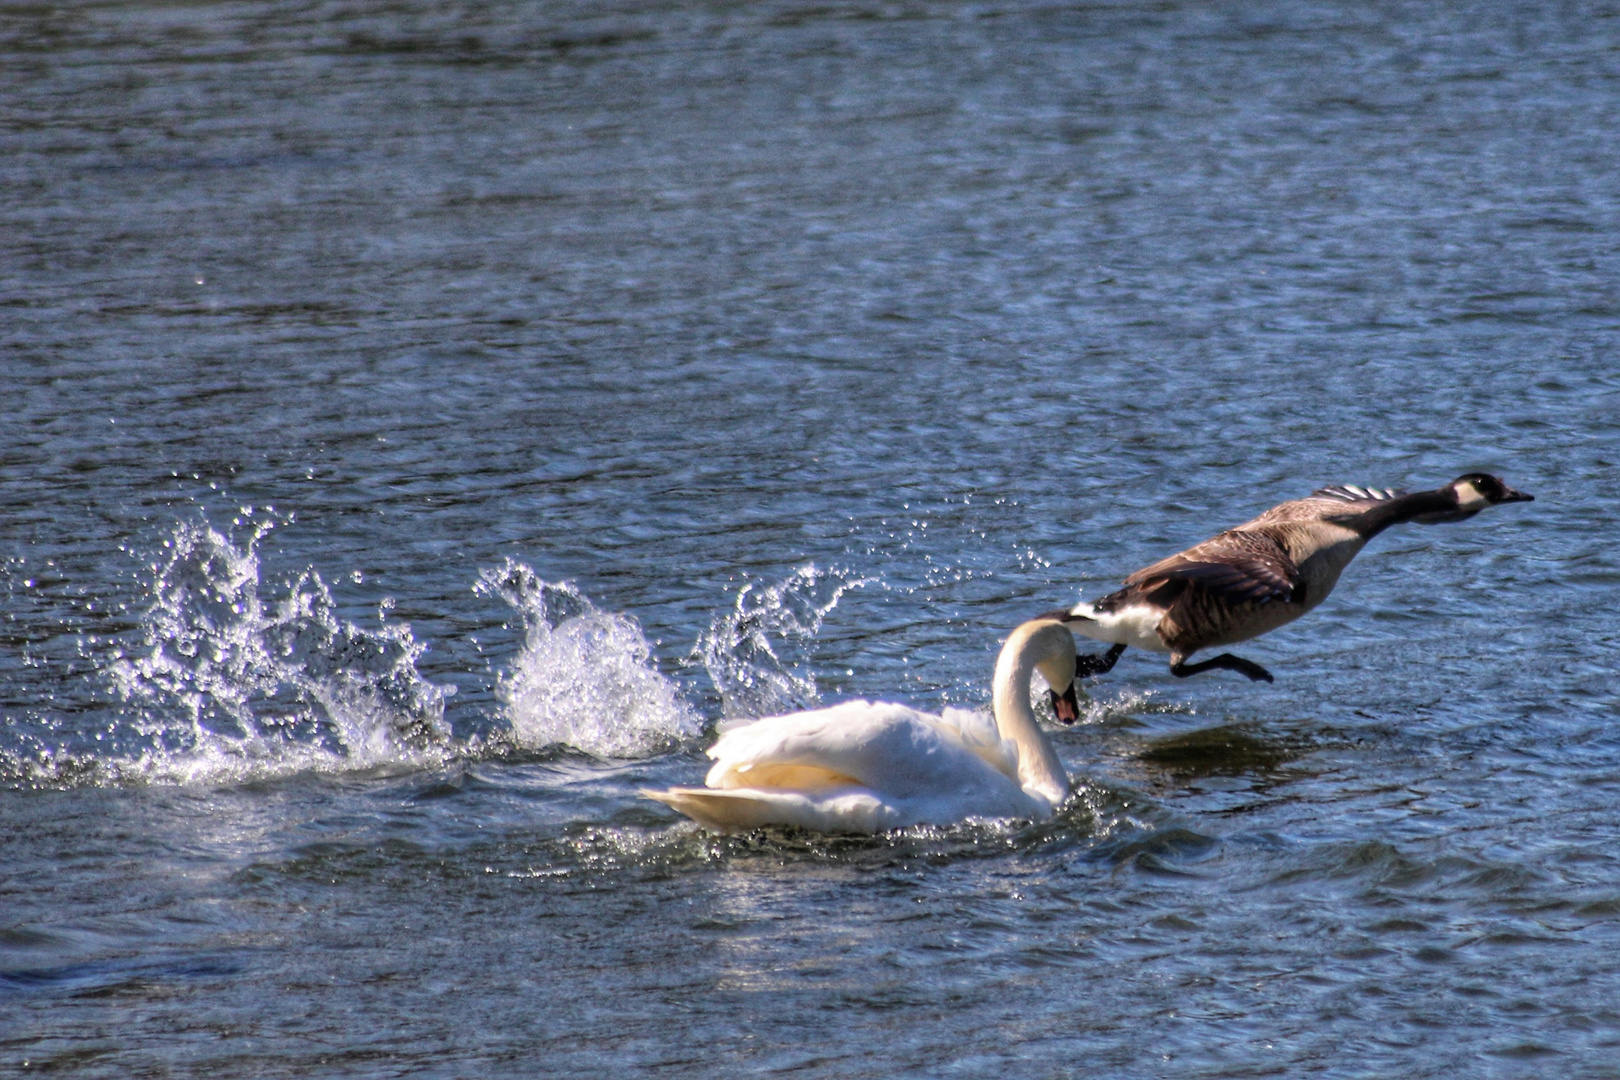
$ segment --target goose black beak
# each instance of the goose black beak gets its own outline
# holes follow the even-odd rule
[[[1508,487],[1502,500],[1505,502],[1534,501],[1534,496]]]

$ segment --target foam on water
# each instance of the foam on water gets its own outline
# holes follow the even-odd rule
[[[848,590],[873,582],[837,569],[823,571],[812,564],[801,567],[785,580],[769,586],[755,581],[740,588],[731,611],[717,616],[708,631],[701,635],[693,651],[707,671],[721,699],[724,716],[729,719],[753,718],[812,708],[820,703],[809,652],[825,618]]]
[[[536,843],[533,837],[482,852],[487,872],[517,879],[554,879],[608,877],[687,866],[727,867],[762,859],[773,863],[785,857],[816,863],[874,869],[920,860],[996,858],[1010,853],[1040,850],[1051,852],[1092,846],[1099,833],[1118,834],[1118,845],[1156,835],[1163,827],[1119,820],[1116,800],[1106,791],[1079,784],[1075,797],[1050,819],[1039,823],[1013,819],[971,819],[947,825],[917,825],[871,835],[827,833],[775,826],[733,834],[717,834],[689,822],[648,827],[593,825]]]
[[[602,757],[633,758],[654,755],[699,735],[703,725],[698,715],[683,699],[673,681],[653,667],[650,646],[636,621],[627,615],[599,611],[573,584],[543,582],[530,567],[509,558],[503,566],[482,571],[474,591],[501,597],[521,616],[526,638],[510,669],[500,675],[496,689],[514,742],[523,749],[565,745]]]
[[[179,524],[153,568],[150,605],[141,617],[142,645],[118,652],[106,670],[142,748],[128,760],[106,762],[116,776],[188,783],[286,774],[311,769],[342,771],[396,763],[423,764],[444,760],[451,736],[443,716],[445,699],[453,690],[430,683],[415,668],[426,646],[414,640],[409,625],[394,622],[367,629],[339,618],[331,591],[315,569],[304,570],[279,598],[265,599],[256,546],[272,525],[261,521],[241,543],[204,522]]]

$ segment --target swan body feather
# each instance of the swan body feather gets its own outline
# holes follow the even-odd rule
[[[1066,689],[1074,677],[1073,635],[1058,621],[1047,619],[1024,624],[1009,638],[996,668],[995,718],[952,708],[939,717],[893,703],[853,700],[830,707],[759,720],[727,729],[707,752],[713,763],[702,786],[642,792],[716,831],[734,831],[772,825],[790,825],[819,831],[871,833],[914,825],[944,825],[972,818],[1046,818],[1069,793],[1067,778],[1035,720],[1028,699],[1031,672],[1038,666],[1055,688]]]

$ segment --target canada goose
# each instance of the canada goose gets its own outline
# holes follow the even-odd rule
[[[1341,485],[1318,489],[1308,498],[1282,503],[1251,521],[1135,572],[1124,580],[1124,587],[1094,602],[1052,613],[1085,637],[1114,644],[1104,656],[1078,658],[1080,676],[1107,672],[1128,645],[1170,655],[1170,673],[1181,678],[1219,667],[1240,672],[1255,680],[1273,681],[1272,675],[1259,665],[1226,652],[1192,665],[1186,659],[1198,650],[1245,641],[1292,621],[1320,604],[1332,590],[1341,572],[1370,539],[1392,525],[1408,522],[1424,524],[1464,520],[1499,502],[1533,501],[1533,496],[1509,488],[1498,476],[1470,472],[1437,489],[1415,493]]]
[[[850,701],[828,708],[760,719],[725,731],[707,754],[714,759],[703,786],[641,792],[720,832],[784,824],[828,832],[873,832],[919,824],[950,824],[970,817],[1046,819],[1069,794],[1070,787],[1061,762],[1038,725],[1030,705],[1031,676],[1037,668],[1064,701],[1073,702],[1075,638],[1061,621],[1044,618],[1022,623],[1009,636],[998,657],[993,682],[994,726],[977,714],[953,709],[947,716],[931,716],[897,704]]]

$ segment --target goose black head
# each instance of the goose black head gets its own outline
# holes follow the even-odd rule
[[[1467,473],[1452,482],[1450,486],[1457,494],[1460,508],[1480,501],[1485,505],[1494,505],[1506,502],[1533,501],[1533,496],[1511,488],[1500,478],[1488,473]]]
[[[1534,496],[1513,489],[1497,476],[1480,472],[1472,472],[1461,475],[1440,490],[1455,500],[1456,508],[1423,515],[1412,519],[1421,524],[1428,524],[1466,520],[1487,507],[1508,502],[1533,501]]]

